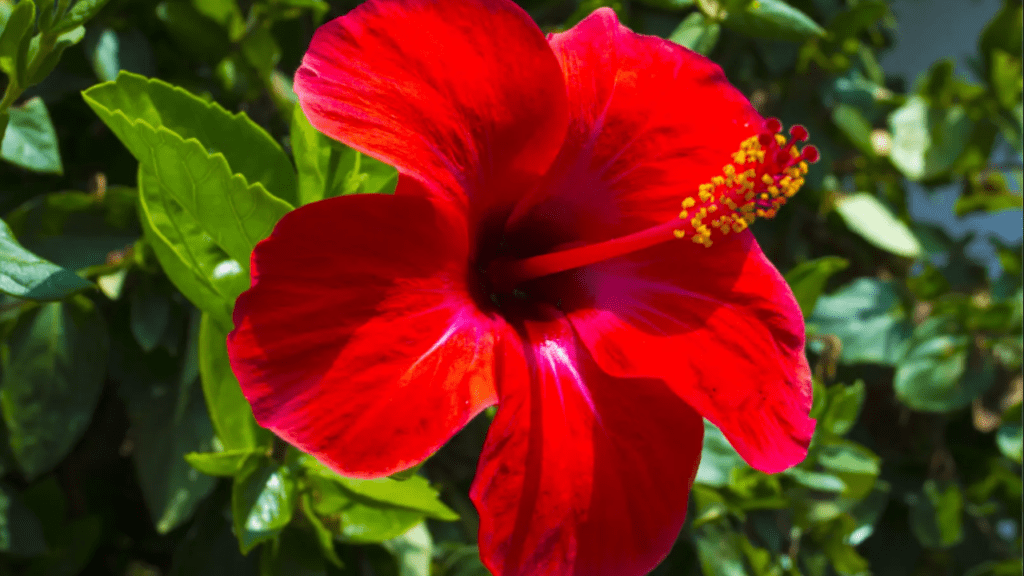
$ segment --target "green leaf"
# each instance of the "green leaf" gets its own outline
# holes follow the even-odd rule
[[[272,539],[277,536],[290,521],[292,517],[297,496],[295,480],[290,468],[275,463],[252,464],[247,471],[235,476],[232,493],[232,506],[235,533],[238,538],[242,553],[246,554],[258,544]]]
[[[839,338],[842,344],[841,360],[846,364],[873,363],[893,366],[902,359],[908,347],[912,326],[904,317],[900,299],[893,283],[870,278],[860,278],[831,294],[820,297],[808,321],[808,328],[818,334],[832,334]]]
[[[191,4],[199,13],[220,25],[227,31],[231,41],[235,42],[241,39],[245,32],[245,19],[235,0],[192,0]]]
[[[57,32],[69,30],[79,26],[92,19],[109,0],[77,0],[73,6],[67,12],[58,22],[54,27],[54,31]]]
[[[999,449],[1006,456],[1021,465],[1024,448],[1024,426],[1022,426],[1022,404],[1018,402],[1005,411],[1003,417],[1003,422],[997,431],[996,438]]]
[[[695,0],[640,0],[641,3],[649,6],[666,10],[681,10],[695,6]]]
[[[175,286],[198,308],[209,315],[225,331],[232,327],[232,311],[235,299],[249,287],[249,277],[241,263],[229,257],[203,230],[199,222],[178,203],[156,175],[140,166],[138,174],[139,195],[139,217],[145,237],[153,248],[161,267]]]
[[[435,559],[435,566],[438,571],[436,576],[491,576],[491,574],[482,563],[477,546],[452,542],[442,542],[436,546]]]
[[[24,39],[30,37],[33,31],[36,18],[34,1],[22,1],[15,4],[0,34],[0,69],[12,79],[19,77],[19,70],[23,70],[27,62],[19,61],[25,57],[19,52]]]
[[[963,538],[963,496],[959,487],[954,484],[929,479],[925,481],[922,492],[913,496],[911,503],[910,521],[913,532],[924,547],[931,548],[948,548],[960,542]]]
[[[190,452],[184,456],[189,465],[206,475],[218,477],[233,477],[245,467],[251,459],[265,458],[267,453],[241,449],[243,450],[228,450],[221,452],[210,452],[206,453]]]
[[[152,281],[147,279],[143,281],[131,291],[130,304],[130,324],[132,333],[136,341],[144,351],[150,352],[158,345],[169,325],[171,309],[171,303],[168,296],[156,290]]]
[[[149,169],[157,169],[168,165],[169,159],[154,156],[176,155],[178,162],[185,162],[193,150],[203,150],[206,157],[221,157],[227,163],[228,175],[240,173],[248,186],[266,189],[250,193],[265,197],[268,192],[285,202],[273,200],[279,210],[285,210],[286,203],[294,204],[297,198],[295,172],[285,153],[271,136],[244,113],[231,114],[215,103],[208,103],[180,88],[157,79],[150,79],[123,71],[115,81],[99,84],[83,92],[83,98],[113,131],[135,157]],[[161,127],[186,141],[197,140],[196,145],[182,147],[176,140],[163,133]],[[214,170],[209,163],[192,160],[194,166],[203,165],[207,171]],[[194,177],[199,178],[204,172],[197,172]],[[263,204],[274,199],[260,199]],[[179,199],[186,207],[188,202]]]
[[[185,357],[181,363],[180,375],[176,382],[154,367],[143,369],[131,364],[127,374],[120,374],[121,385],[119,389],[124,399],[132,426],[133,460],[143,495],[157,531],[166,534],[189,519],[194,513],[198,505],[214,488],[214,479],[199,473],[186,462],[184,455],[195,452],[209,452],[213,450],[213,432],[202,396],[196,388],[196,348],[198,337],[198,318],[193,314]]]
[[[859,380],[852,385],[848,386],[837,384],[828,388],[828,404],[824,414],[819,419],[819,429],[826,429],[833,434],[841,436],[849,432],[854,426],[860,413],[865,397],[865,387],[863,381]]]
[[[230,498],[226,490],[217,490],[199,506],[195,520],[177,541],[170,570],[166,574],[170,576],[257,576],[256,555],[245,557],[239,551],[237,540],[232,531],[230,507],[224,503]]]
[[[30,99],[20,106],[9,109],[10,118],[0,149],[0,157],[9,162],[26,169],[42,173],[63,174],[63,168],[56,133],[45,104],[39,96]]]
[[[18,556],[36,556],[45,552],[47,547],[41,523],[34,513],[26,506],[17,492],[5,484],[0,484],[0,553]]]
[[[808,488],[822,492],[841,493],[847,490],[846,484],[838,477],[831,474],[821,472],[817,472],[800,468],[790,468],[783,473],[791,478],[799,484]]]
[[[0,220],[0,292],[23,298],[35,300],[60,300],[93,286],[90,282],[78,276],[73,272],[56,265],[33,254],[18,244],[6,223]]]
[[[29,59],[32,63],[31,68],[32,75],[26,78],[27,85],[33,85],[39,83],[51,73],[58,63],[64,51],[68,48],[80,42],[85,37],[85,30],[83,26],[79,26],[63,32],[54,38],[48,52],[42,52],[45,43],[50,33],[46,35],[37,35],[33,38],[28,51]]]
[[[847,137],[862,152],[872,157],[876,155],[871,139],[872,126],[857,107],[847,104],[840,104],[832,110],[832,119],[835,124]]]
[[[865,447],[854,442],[846,440],[833,440],[821,447],[818,456],[818,464],[828,472],[837,477],[845,483],[847,488],[843,496],[852,500],[859,500],[869,494],[875,485],[878,476],[880,472],[880,458]]]
[[[326,527],[324,523],[316,513],[314,507],[313,497],[311,491],[304,491],[300,498],[302,512],[313,531],[322,556],[332,564],[338,567],[342,567],[342,562],[338,556],[334,546],[334,534]]]
[[[716,487],[723,487],[728,485],[733,470],[747,466],[733,448],[719,428],[707,420],[704,420],[704,436],[700,462],[695,480],[696,483]]]
[[[232,174],[223,154],[209,155],[195,138],[187,140],[165,128],[154,129],[144,122],[131,123],[119,111],[108,116],[108,120],[126,135],[127,143],[140,160],[141,165],[159,181],[161,190],[167,193],[201,227],[191,235],[209,235],[218,246],[247,272],[251,252],[256,243],[269,235],[276,223],[291,208],[287,203],[267,193],[262,184],[249,184],[241,174]],[[193,237],[185,237],[184,242],[193,241]]]
[[[203,62],[212,63],[219,61],[231,50],[231,42],[225,30],[217,23],[198,11],[189,3],[177,1],[165,1],[158,4],[155,11],[157,17],[164,25],[177,46],[189,57]]]
[[[399,576],[431,576],[431,564],[433,552],[433,539],[425,523],[421,522],[400,536],[382,542],[382,546],[392,554],[398,564]]]
[[[984,378],[963,378],[967,365],[968,345],[970,340],[968,336],[941,335],[918,342],[898,365],[893,384],[897,397],[905,404],[915,410],[933,412],[947,412],[967,406],[990,382]]]
[[[103,387],[108,349],[108,336],[103,318],[89,299],[77,297],[69,301],[47,304],[26,312],[18,318],[10,337],[0,345],[0,403],[13,454],[26,477],[32,479],[49,470],[63,460],[88,427]]]
[[[675,29],[667,39],[696,52],[705,55],[709,54],[714,49],[719,36],[721,27],[719,23],[708,18],[702,12],[696,11],[686,17]]]
[[[309,456],[304,456],[301,461],[303,466],[312,474],[333,480],[350,492],[377,502],[417,511],[436,519],[450,521],[459,519],[459,515],[439,501],[437,491],[432,488],[427,480],[419,475],[406,480],[400,481],[388,478],[370,479],[359,479],[349,478],[339,475]]]
[[[850,229],[875,246],[891,253],[910,258],[918,257],[922,250],[920,243],[907,226],[899,219],[895,217],[889,209],[871,194],[864,192],[855,194],[839,196],[835,204],[836,210]]]
[[[310,539],[305,531],[292,527],[288,527],[279,534],[272,542],[260,549],[260,576],[328,576],[322,555],[318,553],[316,542]]]
[[[815,21],[799,10],[781,0],[725,0],[726,10],[723,24],[727,27],[749,36],[786,40],[801,41],[809,38],[825,36],[825,31]]]
[[[963,106],[955,105],[940,108],[931,106],[924,97],[916,95],[909,98],[905,104],[890,115],[889,122],[893,138],[890,158],[895,166],[910,180],[928,180],[941,175],[949,169],[965,149],[972,129],[972,123]]]
[[[199,364],[203,390],[210,416],[219,439],[227,450],[250,450],[260,447],[269,448],[273,437],[271,433],[257,424],[248,403],[241,392],[240,385],[231,370],[227,354],[226,343],[227,332],[219,327],[208,315],[204,313],[199,336]]]
[[[300,107],[296,106],[293,113],[290,138],[298,172],[299,188],[299,203],[303,205],[326,198],[342,195],[360,193],[392,193],[397,183],[397,171],[391,166],[362,154],[320,133],[311,125]]]
[[[801,263],[785,274],[785,279],[790,286],[804,316],[808,317],[812,312],[830,277],[848,267],[849,263],[846,259],[836,256],[826,256],[816,259]]]
[[[113,186],[106,189],[102,195],[75,191],[66,191],[37,196],[20,205],[8,214],[7,221],[25,248],[63,267],[76,270],[96,266],[104,266],[122,261],[139,237],[140,232],[137,221],[137,190],[130,188]],[[111,273],[123,272],[127,269],[123,267]]]

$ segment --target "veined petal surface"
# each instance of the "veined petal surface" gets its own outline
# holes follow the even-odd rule
[[[563,316],[547,321],[526,321],[523,328],[527,342],[521,352],[524,362],[511,363],[527,372],[501,382],[502,399],[488,435],[471,494],[481,516],[480,551],[485,564],[497,576],[642,576],[650,571],[668,554],[685,519],[688,495],[699,461],[704,424],[698,414],[660,381],[648,379],[622,379],[609,376],[597,368]]]
[[[415,195],[358,195],[335,198],[304,206],[284,216],[270,237],[257,245],[252,258],[253,287],[239,298],[234,311],[235,330],[229,335],[228,346],[232,367],[259,423],[343,474],[356,477],[378,477],[410,467],[430,455],[485,407],[495,402],[494,351],[507,328],[502,320],[483,315],[467,296],[467,247],[464,219]]]
[[[717,425],[748,464],[768,473],[778,472],[803,460],[815,426],[809,415],[812,386],[806,358],[803,317],[787,283],[765,256],[750,233],[746,232],[717,240],[711,249],[687,242],[668,243],[567,274],[562,280],[580,287],[580,301],[566,303],[567,314],[576,332],[603,371],[621,377],[649,377],[663,380],[702,415]]]
[[[518,204],[506,228],[517,243],[530,244],[535,237],[549,246],[565,243],[588,243],[620,236],[666,221],[678,214],[682,198],[697,195],[699,185],[720,173],[744,139],[760,131],[764,121],[737,90],[729,84],[717,63],[662,38],[637,34],[621,25],[612,9],[601,8],[566,32],[551,35],[548,40],[563,69],[571,119],[564,145],[541,186]]]
[[[405,0],[398,2],[371,0],[318,29],[296,75],[295,90],[305,114],[317,129],[420,180],[431,194],[454,201],[475,215],[471,222],[488,219],[493,208],[506,207],[551,163],[562,141],[568,120],[562,72],[541,31],[525,12],[512,2],[497,0]]]

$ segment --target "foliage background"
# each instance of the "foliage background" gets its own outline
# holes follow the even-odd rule
[[[246,243],[196,215],[224,207],[188,192],[194,185],[216,198],[253,198],[249,232],[259,238],[291,206],[342,193],[385,192],[394,185],[394,171],[318,135],[295,110],[289,80],[317,24],[348,10],[355,3],[312,0],[0,0],[0,69],[9,77],[0,107],[0,215],[0,575],[485,575],[474,546],[477,521],[466,494],[488,421],[482,416],[420,469],[397,479],[365,483],[339,477],[256,427],[226,364],[223,341],[234,296],[245,288]],[[522,4],[546,31],[568,27],[599,6],[611,5],[634,30],[662,36],[711,56],[763,114],[806,125],[823,155],[804,189],[777,219],[754,226],[762,246],[791,283],[807,317],[819,428],[806,463],[773,477],[747,468],[710,424],[686,525],[673,552],[654,574],[1008,575],[1021,573],[1021,376],[1022,336],[1021,247],[989,238],[997,261],[982,261],[965,248],[971,240],[910,217],[910,187],[952,187],[959,192],[950,219],[1009,210],[1020,219],[1022,164],[1021,1],[1008,0],[979,36],[967,67],[942,59],[917,79],[887,74],[878,61],[898,40],[902,24],[883,0],[523,0]],[[905,13],[934,9],[930,0],[916,0]]]

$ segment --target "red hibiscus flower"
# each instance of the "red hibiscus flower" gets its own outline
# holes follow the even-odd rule
[[[232,366],[259,422],[344,475],[377,478],[410,467],[429,456],[486,406],[497,405],[471,495],[481,515],[480,552],[495,575],[627,576],[647,573],[668,553],[682,525],[702,443],[702,416],[717,424],[748,463],[765,472],[777,472],[803,459],[814,427],[802,316],[788,286],[745,227],[757,216],[770,216],[799,187],[814,148],[799,150],[779,133],[779,122],[761,118],[711,61],[666,41],[629,32],[608,9],[599,10],[571,30],[545,37],[527,14],[509,0],[372,0],[318,29],[295,80],[300,103],[313,124],[332,137],[399,168],[396,194],[338,197],[305,206],[287,214],[252,254],[252,287],[236,303],[229,347]],[[796,126],[793,141],[807,138]]]

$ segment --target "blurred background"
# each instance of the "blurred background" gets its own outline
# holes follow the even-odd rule
[[[1020,0],[525,0],[520,3],[546,32],[566,29],[600,6],[610,6],[637,32],[658,35],[711,57],[763,115],[805,125],[822,154],[802,191],[776,219],[753,226],[761,246],[790,282],[806,316],[818,428],[806,462],[782,474],[768,476],[747,467],[710,423],[686,526],[657,575],[1013,575],[1022,574],[1022,252],[1022,9]],[[157,207],[146,208],[139,191],[147,172],[111,129],[99,95],[88,104],[80,92],[125,70],[184,88],[194,96],[171,91],[136,106],[139,117],[156,123],[146,106],[199,106],[212,100],[230,112],[244,112],[289,153],[306,129],[296,117],[290,79],[317,25],[350,9],[357,2],[310,0],[0,0],[0,70],[7,76],[0,114],[0,419],[0,575],[331,575],[472,576],[488,574],[477,559],[475,514],[467,494],[489,419],[484,414],[424,465],[379,490],[342,478],[277,442],[254,425],[227,366],[217,311],[229,310],[233,297],[212,302],[173,267]],[[333,147],[342,193],[384,191],[394,174],[351,151]],[[204,137],[168,124],[182,139]]]

